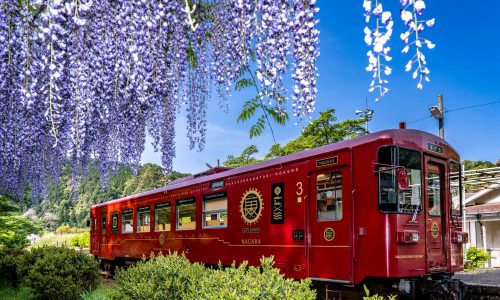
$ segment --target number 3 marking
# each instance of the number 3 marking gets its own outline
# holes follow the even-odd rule
[[[302,182],[297,182],[296,187],[297,185],[297,189],[296,194],[299,196],[303,194],[303,191]]]

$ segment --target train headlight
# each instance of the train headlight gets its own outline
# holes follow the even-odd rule
[[[468,233],[464,232],[453,232],[452,237],[452,242],[455,243],[460,244],[469,242],[468,241]]]
[[[398,244],[415,244],[419,242],[419,237],[420,239],[419,233],[418,231],[412,230],[400,230],[402,231],[398,231],[398,235],[397,240]]]

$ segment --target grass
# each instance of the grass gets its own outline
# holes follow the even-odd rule
[[[84,292],[81,296],[83,300],[108,300],[117,299],[113,286],[105,285],[101,285],[96,289],[90,292]]]
[[[34,298],[29,288],[25,287],[21,287],[18,289],[16,289],[8,287],[0,287],[0,299],[4,300],[29,300],[34,299]]]
[[[35,299],[29,288],[22,286],[18,289],[16,289],[9,287],[0,287],[0,300],[31,300]],[[102,285],[93,291],[89,292],[85,292],[80,296],[84,300],[108,300],[117,299],[114,295],[114,287]]]

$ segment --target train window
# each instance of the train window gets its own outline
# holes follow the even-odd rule
[[[449,176],[450,180],[450,188],[451,210],[451,214],[455,216],[461,216],[462,214],[461,208],[462,198],[462,189],[461,170],[461,166],[458,162],[450,161],[450,172]]]
[[[226,227],[228,222],[227,217],[227,197],[225,193],[221,193],[213,196],[209,195],[204,196],[203,207],[203,228],[218,227]]]
[[[132,209],[128,209],[123,211],[122,212],[122,233],[129,233],[133,232],[133,211]]]
[[[150,207],[148,206],[146,207],[141,207],[137,209],[137,232],[150,232]]]
[[[196,229],[196,207],[195,198],[187,199],[177,201],[177,230],[192,230]]]
[[[155,231],[170,231],[171,229],[171,209],[170,204],[168,201],[167,203],[157,204],[155,207]]]
[[[434,216],[441,216],[441,210],[440,206],[441,202],[441,191],[440,174],[436,172],[430,171],[428,172],[427,185],[428,200],[429,202],[428,210],[429,215]]]
[[[388,212],[411,213],[421,213],[421,169],[421,154],[415,150],[400,148],[393,146],[380,147],[378,153],[378,163],[379,167],[378,171],[379,181],[379,207],[381,211]],[[406,169],[408,176],[408,188],[404,189],[398,187],[396,172],[402,167]]]
[[[316,187],[317,195],[316,199],[317,203],[317,221],[336,221],[342,219],[342,174],[339,172],[333,172],[331,173],[321,174],[316,177]]]
[[[104,234],[106,233],[106,213],[102,213],[104,214],[101,214],[101,233]]]

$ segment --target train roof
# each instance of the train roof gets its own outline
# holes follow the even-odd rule
[[[163,193],[173,190],[184,188],[189,186],[207,182],[215,181],[219,179],[231,177],[237,175],[248,173],[253,171],[291,163],[305,158],[319,156],[324,154],[330,152],[353,148],[363,144],[367,144],[379,140],[395,138],[419,138],[423,140],[433,140],[449,147],[456,152],[455,149],[444,140],[439,137],[423,131],[411,129],[389,129],[350,139],[308,150],[272,159],[255,164],[232,169],[222,168],[218,168],[214,172],[206,171],[199,174],[192,175],[172,181],[167,186],[113,200],[93,205],[92,208],[104,206],[110,204],[156,194]]]

